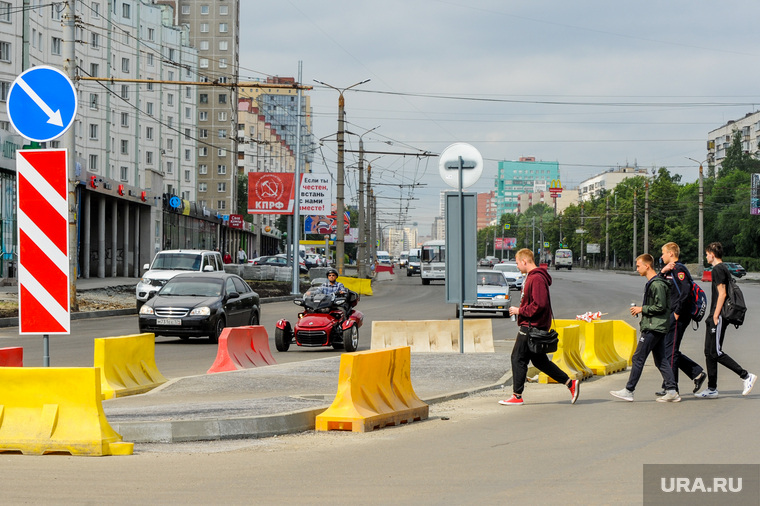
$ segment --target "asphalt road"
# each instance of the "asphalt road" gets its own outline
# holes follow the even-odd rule
[[[0,500],[4,503],[93,503],[207,504],[211,503],[308,504],[510,504],[642,504],[643,465],[659,463],[760,464],[760,441],[756,421],[760,415],[759,390],[743,398],[739,379],[724,367],[719,370],[720,399],[701,400],[686,395],[680,404],[664,404],[653,401],[661,379],[649,360],[632,404],[614,399],[607,392],[623,387],[627,373],[595,378],[583,383],[578,403],[570,406],[568,393],[563,386],[528,384],[523,407],[503,407],[496,403],[508,393],[495,391],[431,407],[429,420],[363,434],[338,432],[302,434],[261,440],[162,445],[137,445],[132,457],[81,458],[65,456],[0,455]],[[598,310],[609,313],[608,317],[632,319],[626,312],[631,302],[639,302],[644,280],[630,275],[577,271],[557,273],[552,295],[557,318]],[[377,297],[363,300],[362,309],[371,307],[374,318],[453,316],[453,306],[443,305],[443,286],[418,287],[405,276],[379,288]],[[755,338],[760,316],[751,310],[743,328],[728,330],[725,349],[749,371],[760,372],[760,342]],[[688,331],[681,350],[702,364],[703,325],[698,332]],[[750,308],[760,297],[760,284],[741,283]],[[497,339],[513,336],[514,323],[494,319]],[[88,325],[77,332],[85,343],[97,329]],[[733,504],[731,497],[713,493],[714,503]],[[177,344],[177,349],[213,348],[207,345]],[[277,317],[267,308],[265,324],[268,329]],[[310,358],[318,353],[294,351],[286,354]],[[18,338],[0,337],[3,347]],[[369,343],[362,334],[362,348]]]

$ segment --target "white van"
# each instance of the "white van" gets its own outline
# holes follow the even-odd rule
[[[379,249],[376,253],[377,260],[379,264],[384,265],[390,265],[392,264],[391,259],[389,252],[385,251],[381,251]]]
[[[409,252],[408,262],[407,269],[407,276],[411,276],[415,274],[420,274],[420,265],[421,249],[411,249]]]
[[[555,270],[562,268],[566,268],[571,271],[573,264],[573,258],[572,251],[568,249],[559,249],[555,251],[554,262]]]
[[[409,253],[409,251],[402,251],[399,258],[399,267],[402,268],[406,268],[408,263]]]

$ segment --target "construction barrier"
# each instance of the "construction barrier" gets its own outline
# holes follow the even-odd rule
[[[207,373],[211,373],[240,370],[269,365],[277,365],[270,351],[268,334],[264,326],[257,325],[231,328],[225,328],[219,337],[217,355],[215,361]]]
[[[702,274],[701,281],[706,282],[712,282],[712,272],[710,271],[705,270]]]
[[[638,342],[636,329],[626,322],[622,320],[612,320],[613,326],[613,337],[614,347],[616,351],[622,358],[626,359],[627,365],[629,368],[632,364],[632,359]]]
[[[28,368],[0,368],[0,452],[17,452],[30,455],[40,455],[48,453],[68,453],[72,455],[102,456],[107,455],[132,455],[133,443],[123,442],[121,436],[115,432],[106,419],[102,406],[100,386],[100,373],[98,368]]]
[[[23,367],[23,347],[8,347],[6,348],[0,348],[0,367]]]
[[[361,295],[365,295],[372,296],[373,292],[371,286],[371,281],[372,280],[368,279],[341,276],[336,279],[340,282],[348,289],[358,293]]]
[[[376,272],[388,272],[392,274],[395,274],[393,265],[376,264],[375,269]]]
[[[580,328],[577,324],[572,326],[560,327],[556,329],[559,335],[558,349],[552,356],[552,361],[572,379],[583,380],[593,376],[593,371],[584,364],[581,357],[580,340]],[[539,383],[557,383],[542,371],[539,375]]]
[[[104,399],[127,396],[146,392],[166,382],[166,378],[159,372],[155,362],[155,336],[151,332],[141,334],[117,337],[99,338],[94,339],[94,367],[99,368],[101,376],[101,390]]]
[[[316,416],[315,427],[317,431],[340,430],[359,432],[365,432],[386,426],[406,423],[428,418],[429,406],[417,397],[412,387],[410,375],[410,348],[405,346],[391,349],[366,351],[341,355],[338,390],[332,405],[324,412]]]
[[[606,375],[625,370],[627,366],[627,361],[617,353],[614,345],[613,330],[613,322],[608,320],[606,321],[595,321],[585,324],[585,341],[582,356],[584,363],[593,371],[595,375]]]
[[[410,346],[413,352],[459,352],[459,320],[416,320],[414,321],[373,321],[372,326],[371,349],[375,350],[403,346]],[[464,351],[490,353],[494,352],[492,325],[490,319],[464,320]]]

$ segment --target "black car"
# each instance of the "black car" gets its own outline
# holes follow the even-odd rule
[[[177,336],[183,339],[200,336],[208,336],[212,342],[217,342],[223,328],[260,324],[260,302],[258,294],[238,275],[222,272],[179,274],[171,279],[139,309],[139,328],[141,333],[149,332],[165,336]]]

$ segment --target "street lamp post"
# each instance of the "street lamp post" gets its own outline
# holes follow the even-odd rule
[[[364,157],[363,136],[380,127],[378,126],[365,132],[359,136],[359,217],[359,225],[358,238],[359,242],[357,246],[357,274],[360,279],[366,277],[366,250],[367,246],[365,238],[366,225],[365,221],[365,208],[364,195],[365,191],[364,174]]]
[[[339,275],[343,275],[344,267],[344,247],[345,229],[344,206],[344,187],[345,183],[344,168],[344,107],[345,103],[343,93],[348,90],[359,85],[367,83],[371,80],[368,79],[344,88],[338,88],[323,82],[316,80],[314,81],[339,92],[338,111],[338,123],[337,142],[338,146],[337,155],[337,182],[336,211],[337,225],[335,245],[336,245],[336,264]]]
[[[698,204],[698,259],[697,257],[698,269],[697,273],[700,277],[703,271],[704,259],[703,255],[704,253],[704,196],[703,177],[703,163],[707,161],[707,160],[700,162],[694,159],[688,157],[686,158],[699,164],[699,181]]]

